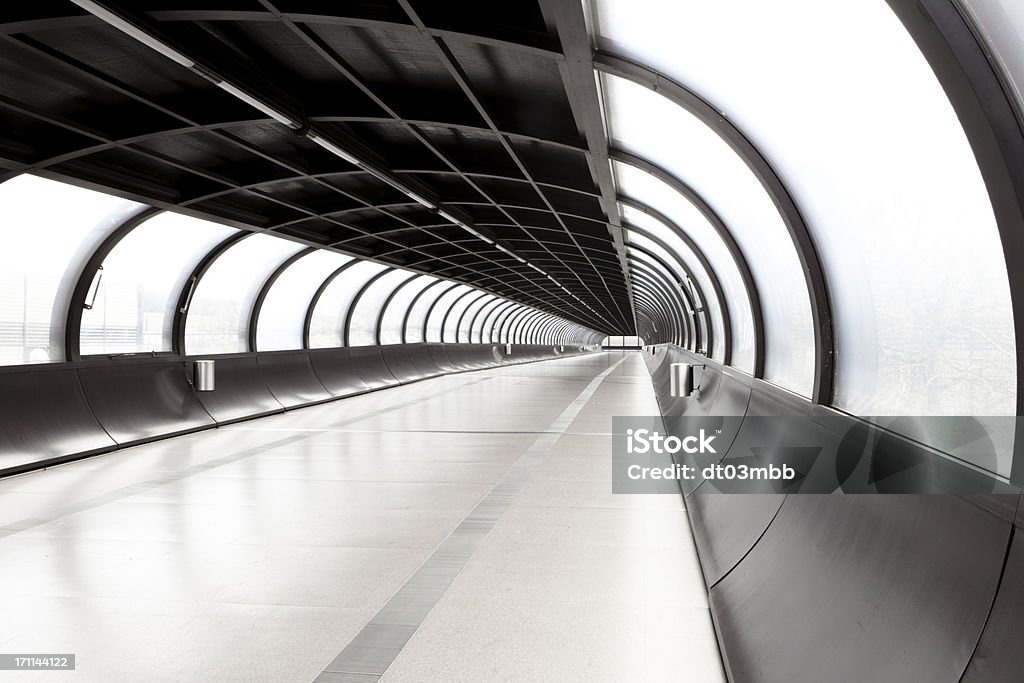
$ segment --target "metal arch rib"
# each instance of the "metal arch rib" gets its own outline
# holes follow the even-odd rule
[[[742,131],[696,93],[683,85],[645,66],[600,49],[594,56],[595,70],[620,77],[652,90],[665,97],[697,118],[717,134],[743,161],[753,173],[774,203],[788,231],[802,268],[811,308],[815,348],[815,369],[810,399],[817,404],[828,404],[832,403],[834,384],[834,337],[831,303],[824,270],[810,231],[789,190],[766,158]]]
[[[741,249],[723,220],[704,198],[699,193],[669,171],[644,158],[625,151],[612,149],[610,155],[612,160],[628,165],[648,173],[663,182],[693,204],[696,209],[705,217],[723,241],[739,273],[749,304],[753,330],[753,364],[752,375],[756,378],[764,378],[765,350],[764,324],[759,292],[748,263]]]

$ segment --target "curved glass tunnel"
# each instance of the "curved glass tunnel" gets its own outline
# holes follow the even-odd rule
[[[65,0],[0,8],[0,586],[14,617],[0,627],[2,651],[71,653],[81,680],[940,680],[1020,680],[1024,659],[1012,635],[1020,632],[1024,459],[1015,419],[1024,413],[1024,9],[1009,0],[866,0],[856,3],[657,0],[525,0],[495,4],[415,0],[327,3],[274,0],[211,4]],[[616,493],[614,455],[630,419],[685,440],[698,425],[717,440],[708,467],[796,467],[798,481],[745,489],[702,475],[659,494]],[[117,635],[136,655],[127,662],[107,655]]]

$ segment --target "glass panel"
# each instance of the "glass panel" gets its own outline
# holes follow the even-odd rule
[[[0,184],[0,203],[4,216],[4,244],[0,254],[0,366],[64,360],[64,331],[70,296],[82,267],[102,240],[125,219],[143,209],[144,205],[66,184],[29,175],[21,175]]]
[[[536,317],[536,311],[530,307],[525,314],[516,318],[509,327],[509,342],[516,344],[522,344],[526,343],[526,339],[525,335],[528,324],[532,319]]]
[[[464,343],[473,343],[470,331],[470,325],[474,322],[474,318],[487,304],[492,302],[496,298],[492,295],[488,294],[482,294],[482,296],[470,296],[471,300],[461,318],[457,336],[457,341]]]
[[[625,164],[612,162],[619,190],[625,195],[657,210],[683,229],[701,250],[717,275],[727,302],[732,328],[732,366],[749,373],[753,372],[754,354],[754,332],[749,300],[740,272],[725,243],[711,224],[691,202],[664,182],[646,172]],[[659,221],[652,221],[648,227],[666,241],[672,230]]]
[[[703,304],[706,308],[715,334],[713,340],[714,348],[710,350],[710,357],[719,361],[724,360],[724,341],[722,334],[724,323],[723,315],[708,273],[701,265],[694,252],[675,236],[670,228],[656,218],[626,206],[622,206],[623,217],[627,222],[659,237],[672,248],[677,257],[681,259],[705,296]],[[630,241],[650,249],[670,262],[675,270],[680,271],[675,262],[668,259],[666,251],[646,236],[631,232],[629,236]],[[698,300],[696,289],[691,286],[689,292]],[[683,282],[686,282],[686,272],[681,274]],[[702,319],[703,326],[708,322]]]
[[[687,326],[692,326],[694,313],[687,299],[680,292],[678,297],[672,296],[673,290],[666,291],[672,282],[672,275],[662,265],[645,254],[629,247],[629,254],[641,263],[633,265],[640,281],[640,288],[647,291],[656,301],[661,302],[666,310],[661,311],[666,315],[674,313],[675,317],[670,318],[672,323],[679,326],[681,334],[691,336],[692,332],[687,330]],[[696,351],[695,345],[687,341],[684,345]],[[702,327],[702,335],[707,331]],[[660,274],[660,278],[653,273]]]
[[[531,343],[530,337],[530,333],[539,318],[536,311],[532,311],[518,321],[513,332],[515,343],[526,344]]]
[[[239,231],[218,224],[170,212],[164,212],[142,223],[125,236],[106,257],[92,309],[83,311],[80,338],[82,355],[151,352],[168,352],[173,350],[172,331],[175,309],[182,291],[188,286],[188,277],[202,258],[219,243]]]
[[[413,280],[398,291],[388,306],[382,321],[381,332],[381,344],[392,344],[403,343],[403,329],[402,325],[409,306],[417,294],[433,283],[439,281],[435,278],[423,275]]]
[[[520,305],[512,308],[501,315],[497,324],[496,338],[499,343],[512,343],[509,336],[511,328],[515,324],[516,320],[523,316],[528,309]]]
[[[654,280],[653,276],[638,269],[638,276],[634,280],[634,290],[645,298],[648,307],[664,318],[662,325],[669,325],[670,329],[662,331],[667,340],[673,340],[677,331],[679,338],[678,342],[687,348],[691,348],[687,326],[693,324],[693,317],[685,307],[681,310],[678,303],[668,297],[664,290],[665,286]]]
[[[772,201],[751,171],[721,138],[697,119],[662,96],[618,77],[603,76],[613,145],[650,160],[667,169],[700,193],[723,219],[748,259],[761,296],[766,338],[766,379],[804,395],[810,394],[814,371],[814,340],[810,306],[802,269],[788,232]]]
[[[471,331],[471,343],[484,343],[485,335],[485,325],[489,318],[493,319],[495,310],[506,300],[496,297],[485,303],[473,322],[473,328]]]
[[[317,290],[334,271],[351,261],[351,257],[328,251],[319,250],[302,257],[286,269],[272,286],[265,299],[260,312],[257,329],[257,350],[263,351],[299,349],[303,347],[303,328],[308,308]]]
[[[406,342],[411,343],[418,343],[426,341],[424,328],[426,317],[434,301],[453,285],[450,281],[437,280],[435,284],[424,290],[423,294],[414,304],[408,318],[406,329]]]
[[[456,343],[459,341],[457,327],[460,321],[460,318],[474,300],[478,298],[481,293],[471,289],[467,294],[454,302],[444,322],[443,340],[447,342]]]
[[[658,280],[658,284],[663,288],[671,288],[670,291],[676,291],[677,284],[672,274],[682,277],[686,287],[686,291],[698,309],[704,308],[701,299],[696,290],[681,273],[679,266],[672,261],[667,253],[656,244],[642,236],[634,233],[630,237],[630,244],[642,246],[652,251],[656,254],[670,266],[671,272],[666,270],[662,263],[650,257],[645,253],[633,249],[629,250],[636,258],[649,264],[652,268],[665,276],[666,281]],[[702,313],[697,310],[696,321],[700,328],[700,335],[701,341],[700,348],[694,348],[698,352],[704,352],[707,338],[707,321]],[[686,308],[685,313],[679,312],[680,317],[684,316],[692,322],[694,318],[694,311],[689,306],[687,299],[683,296],[683,301]],[[721,319],[720,315],[716,320],[720,325]]]
[[[547,336],[552,320],[551,316],[544,315],[539,321],[531,336],[534,342],[541,344],[550,343],[550,337]]]
[[[305,247],[300,244],[262,234],[247,237],[231,247],[216,260],[197,285],[186,319],[186,350],[189,355],[246,352],[248,348],[248,328],[254,302],[260,290],[272,272],[286,260]]]
[[[343,331],[348,311],[355,296],[370,278],[386,269],[386,267],[369,261],[361,261],[346,269],[329,284],[318,301],[312,316],[310,332],[310,348],[330,348],[344,345]]]
[[[597,0],[602,43],[692,87],[739,126],[758,145],[790,189],[812,231],[828,277],[836,334],[836,406],[856,414],[1013,414],[1015,410],[1015,342],[1004,258],[983,179],[958,119],[928,63],[885,2],[825,3],[815,0],[743,4],[743,21],[737,21],[735,4],[694,0]],[[756,224],[765,244],[755,244],[750,199],[738,183],[717,185],[717,159],[707,146],[691,144],[683,116],[657,113],[657,94],[607,79],[613,131],[626,147],[677,171],[704,193],[730,226],[747,255],[764,298],[770,376],[802,390],[806,385],[792,369],[807,366],[796,356],[779,367],[778,348],[809,352],[810,342],[803,319],[789,319],[778,301],[797,301],[794,259],[779,260],[774,252],[783,241],[775,224]],[[1024,13],[1019,2],[971,2],[989,37],[1002,35],[998,57],[1006,66],[1021,53],[1020,33]],[[864,50],[863,36],[871,35],[871,50]]]
[[[498,305],[495,309],[484,322],[481,332],[481,341],[484,343],[498,343],[500,340],[497,335],[497,330],[500,330],[500,323],[508,313],[516,307],[515,303],[506,301]]]
[[[446,313],[459,297],[472,289],[468,286],[459,284],[442,295],[437,304],[430,313],[427,323],[426,341],[431,342],[438,342],[443,341],[441,327]]]
[[[395,270],[382,276],[369,287],[364,293],[357,304],[351,320],[349,342],[351,346],[377,345],[376,332],[377,322],[381,308],[389,295],[404,282],[408,280],[412,274],[404,270]]]

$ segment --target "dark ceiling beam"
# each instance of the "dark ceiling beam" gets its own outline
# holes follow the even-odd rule
[[[110,89],[190,126],[198,126],[198,122],[179,112],[165,107],[112,78],[30,39],[0,35],[0,40],[4,40],[25,50],[32,54]],[[211,131],[227,143],[281,167],[292,174],[309,178],[317,184],[351,200],[365,204],[369,210],[376,207],[357,195],[345,191],[323,180],[311,177],[295,164],[268,153],[256,146],[239,139],[223,131]],[[84,184],[100,191],[115,191],[118,195],[165,209],[183,211],[200,218],[210,219],[246,230],[253,230],[257,221],[242,222],[203,211],[191,211],[189,206],[157,199],[152,196],[138,195],[117,190],[119,184],[112,182],[108,184],[88,183]],[[278,235],[290,240],[325,249],[322,243],[286,235]],[[373,234],[354,225],[333,221],[340,227],[362,233],[370,238]],[[377,260],[370,254],[332,249],[365,260]],[[503,282],[511,291],[494,291],[502,296],[516,295],[521,289]],[[415,226],[401,216],[377,209],[386,217]],[[448,259],[423,253],[429,260],[444,263],[451,263]],[[473,250],[451,243],[456,250],[471,255],[476,254]],[[394,245],[419,254],[417,249],[396,243]],[[276,199],[260,194],[262,198],[279,203]],[[75,177],[69,178],[73,182],[83,180]],[[392,267],[397,264],[384,262],[387,266]],[[289,204],[288,208],[300,210]],[[257,227],[256,232],[266,232]]]
[[[24,104],[0,97],[0,106],[79,135],[97,140],[98,144],[68,149],[30,165],[34,168],[40,168],[109,150],[124,148],[130,145],[158,141],[168,137],[206,132],[229,132],[234,128],[241,128],[267,122],[267,117],[223,119],[223,112],[211,110],[200,115],[205,119],[222,119],[211,123],[200,123],[156,130],[124,137],[112,137],[80,123],[64,119],[52,113],[35,110]],[[447,121],[405,119],[397,120],[393,117],[343,116],[312,116],[305,119],[310,122],[390,124],[407,124],[418,129],[422,127],[438,127],[474,134],[490,131],[483,127]],[[534,143],[556,150],[565,150],[586,155],[587,149],[577,144],[540,136],[503,130],[500,134],[511,140]],[[460,176],[503,179],[527,184],[525,179],[493,174],[455,170],[450,172]],[[537,185],[597,196],[592,188],[571,187],[538,180]],[[436,169],[402,168],[398,159],[392,173],[443,174],[447,171]],[[308,178],[331,174],[307,174]],[[110,117],[117,120],[118,114],[114,110]],[[401,105],[395,105],[396,110],[401,111]],[[366,173],[358,169],[350,172]]]
[[[588,3],[560,0],[539,0],[541,11],[557,33],[565,59],[558,66],[578,130],[586,141],[588,149],[587,160],[591,175],[600,192],[602,205],[613,244],[618,256],[630,300],[631,314],[635,327],[635,313],[633,309],[629,265],[624,244],[624,235],[616,202],[616,191],[608,156],[608,136],[605,128],[601,98],[594,75],[593,52],[593,38],[589,31],[585,9]]]
[[[75,66],[81,71],[95,77],[96,75],[88,68],[83,65],[70,65],[70,60],[62,59],[61,55],[54,53],[44,46],[36,44],[35,47],[39,50],[58,60],[66,66]],[[284,205],[291,209],[307,214],[307,217],[318,217],[314,212],[310,212],[302,207],[282,202],[281,200],[257,193],[255,193],[265,200]],[[130,93],[126,87],[122,86],[121,90],[125,90],[124,94],[134,95],[134,98],[159,110],[159,105],[152,101],[147,99],[136,93]],[[347,194],[342,190],[328,183],[322,183],[336,193],[345,195],[351,199],[358,201],[358,198]],[[391,214],[386,211],[377,209],[382,213],[396,220],[403,221],[407,221],[402,216]],[[174,112],[168,111],[162,112],[193,124],[196,123],[186,119]],[[14,42],[25,45],[32,46],[33,41],[26,39]],[[344,224],[339,222],[338,226],[350,229],[359,230],[358,227]],[[195,169],[181,165],[181,170],[189,172],[198,173]],[[261,155],[269,161],[280,163],[280,160],[265,155]],[[259,153],[253,150],[252,145],[245,144],[247,151]],[[418,187],[413,187],[421,194],[425,194],[422,189]],[[223,136],[235,142],[239,142],[228,135]],[[110,87],[112,85],[108,80],[102,83]],[[219,179],[227,185],[231,182],[225,179]],[[330,217],[326,217],[327,220],[334,222]],[[293,169],[300,173],[302,169]],[[139,152],[133,148],[132,152]],[[123,10],[118,10],[120,14]]]
[[[399,111],[394,108],[386,101],[367,83],[355,71],[339,54],[310,27],[299,24],[280,11],[271,0],[258,0],[262,6],[294,35],[301,40],[321,59],[340,75],[353,85],[390,116],[394,123],[400,125],[444,164],[454,172],[458,173],[463,181],[477,191],[486,202],[503,213],[510,221],[517,222],[513,216],[470,178],[466,176],[456,164],[424,135],[418,128],[404,121]],[[472,225],[468,217],[455,215],[461,220]],[[438,207],[452,214],[452,209],[446,205]],[[538,245],[543,246],[543,242],[537,240]]]
[[[831,405],[833,397],[835,349],[831,302],[824,269],[811,233],[792,195],[781,178],[766,158],[744,133],[704,99],[681,84],[645,66],[599,49],[594,58],[595,66],[599,71],[626,79],[634,83],[655,91],[694,116],[719,136],[751,170],[775,205],[792,241],[804,275],[812,317],[815,348],[815,366],[810,398],[816,404]]]
[[[427,30],[436,37],[451,41],[492,46],[556,60],[563,59],[556,44],[542,36],[531,36],[531,41],[500,38],[434,27]],[[159,10],[146,13],[150,19],[161,23],[182,22],[210,22],[221,21],[244,22],[270,22],[274,19],[265,12],[225,9]],[[351,27],[384,30],[394,32],[418,33],[417,28],[409,23],[348,16],[288,12],[284,16],[298,24]],[[93,28],[103,24],[102,20],[89,14],[49,17],[0,24],[0,35],[83,28]]]
[[[447,70],[490,129],[509,157],[534,189],[546,206],[555,214],[555,210],[545,193],[538,185],[507,139],[502,136],[493,118],[473,89],[467,76],[443,40],[431,35],[428,28],[407,0],[397,0],[408,16],[426,37]],[[607,299],[596,295],[580,278],[579,282],[588,290],[591,303],[601,307],[613,319],[618,319],[620,325],[626,322],[626,316],[618,305],[618,299],[612,293],[603,277],[601,281],[607,295]],[[575,241],[570,230],[556,213],[556,217],[568,236]],[[609,300],[617,310],[617,314],[606,304]],[[608,324],[614,327],[612,320],[608,320]],[[623,288],[627,284],[623,281]]]

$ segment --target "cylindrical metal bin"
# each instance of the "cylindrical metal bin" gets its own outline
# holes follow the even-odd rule
[[[689,396],[693,390],[693,369],[690,364],[682,363],[674,363],[670,365],[670,388],[672,397],[682,397]]]
[[[200,360],[194,361],[193,374],[193,384],[196,391],[206,392],[215,390],[215,361],[211,360]]]

